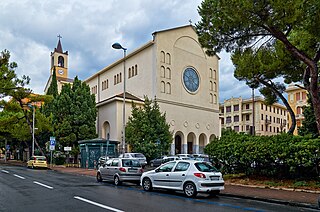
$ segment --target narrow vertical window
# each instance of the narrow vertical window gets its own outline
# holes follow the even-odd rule
[[[166,75],[167,80],[168,79],[171,79],[171,69],[169,68],[165,69],[167,70],[165,75]]]
[[[209,72],[209,78],[213,78],[213,71],[210,67]]]
[[[120,73],[119,77],[119,79],[120,77],[119,82],[122,82],[122,73]]]
[[[210,91],[214,90],[213,89],[213,84],[211,80],[210,82],[210,86],[209,84],[210,88]]]
[[[216,93],[217,89],[217,85],[215,81],[214,83],[214,90]]]
[[[214,104],[217,104],[218,100],[217,101],[217,96],[218,95],[214,94]]]
[[[214,70],[213,73],[213,79],[216,79],[216,70]]]
[[[171,84],[168,82],[167,81],[167,86],[166,90],[167,94],[171,94]]]
[[[163,81],[161,81],[161,93],[165,93],[165,82]]]
[[[128,78],[131,78],[132,74],[131,72],[131,68],[129,68]]]
[[[135,66],[135,74],[133,75],[137,75],[138,73],[137,63]]]
[[[210,103],[213,103],[213,95],[214,94],[210,93]]]
[[[165,67],[163,66],[161,66],[160,71],[160,76],[163,78],[165,78]]]
[[[161,51],[160,56],[160,61],[163,63],[165,63],[165,55],[164,51]]]
[[[170,65],[171,63],[171,56],[168,52],[166,55],[166,63]]]

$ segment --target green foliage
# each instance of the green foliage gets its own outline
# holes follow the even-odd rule
[[[306,137],[287,135],[289,134],[284,134],[273,136],[252,136],[245,134],[241,134],[231,131],[223,132],[222,138],[213,140],[205,148],[205,152],[215,159],[221,161],[224,165],[222,170],[226,173],[244,173],[248,175],[254,174],[275,177],[301,177],[299,176],[309,177],[318,175],[320,173],[316,173],[319,157],[320,139],[310,139]]]
[[[129,120],[126,126],[126,141],[131,147],[133,152],[138,152],[142,153],[146,156],[148,160],[155,158],[155,157],[169,153],[169,149],[173,138],[173,134],[169,131],[170,126],[166,123],[166,119],[165,114],[161,114],[159,106],[156,101],[149,100],[148,97],[145,97],[145,101],[143,106],[139,107],[133,104],[132,114],[129,118]]]
[[[286,83],[298,81],[302,82],[311,95],[314,106],[318,132],[320,132],[320,98],[318,94],[319,90],[318,78],[319,72],[318,64],[320,59],[319,45],[320,35],[320,19],[319,15],[320,5],[320,1],[316,0],[305,1],[295,0],[254,1],[248,0],[204,0],[198,10],[201,17],[201,21],[196,26],[200,44],[205,48],[208,55],[212,55],[224,49],[228,52],[232,52],[236,55],[233,61],[237,61],[235,65],[241,66],[246,68],[241,68],[241,74],[236,74],[239,80],[243,79],[247,80],[247,84],[251,84],[258,79],[260,84],[277,77],[284,77]],[[249,51],[249,54],[242,58],[243,54]]]
[[[310,95],[308,95],[308,106],[305,106],[303,110],[304,119],[302,122],[302,126],[298,128],[298,134],[302,136],[310,135],[315,138],[316,137],[320,136],[319,135],[317,128],[316,120],[314,114],[314,110],[312,101],[310,99]]]
[[[78,144],[77,142],[80,140],[91,139],[97,137],[95,124],[97,113],[95,105],[95,96],[90,94],[90,89],[88,85],[87,85],[76,77],[74,80],[73,85],[67,84],[63,86],[61,93],[53,101],[53,118],[54,130],[57,141],[59,141],[62,146],[71,146],[75,148]],[[77,150],[74,154],[78,154]]]
[[[46,95],[52,95],[53,98],[56,98],[58,95],[58,87],[57,83],[56,72],[55,68],[54,68],[52,76],[52,80],[50,85],[47,91]],[[53,103],[54,102],[50,101],[45,104],[43,108],[43,113],[47,115],[48,116],[53,113],[54,107]],[[52,98],[51,100],[53,100]]]

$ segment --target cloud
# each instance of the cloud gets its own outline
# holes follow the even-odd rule
[[[153,32],[189,24],[190,19],[193,24],[198,22],[200,18],[197,12],[197,7],[201,4],[202,0],[185,1],[181,0],[159,0],[155,1],[145,0],[110,0],[106,1],[98,0],[82,1],[70,0],[66,1],[62,0],[49,1],[27,0],[12,1],[8,0],[2,0],[0,6],[0,38],[0,50],[7,49],[11,52],[12,60],[17,62],[19,66],[17,70],[18,75],[28,75],[31,79],[30,87],[37,93],[43,93],[44,87],[49,76],[50,62],[50,54],[56,46],[58,40],[57,35],[62,35],[62,46],[64,51],[69,51],[69,77],[77,76],[81,79],[85,79],[123,56],[120,51],[115,51],[111,46],[114,42],[118,42],[127,47],[130,52],[151,40]],[[220,55],[220,101],[233,96],[250,96],[251,90],[242,82],[237,81],[233,76],[233,67],[229,55],[223,51]]]

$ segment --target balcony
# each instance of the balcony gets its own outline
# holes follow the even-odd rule
[[[267,125],[271,124],[271,120],[265,120],[265,124]]]

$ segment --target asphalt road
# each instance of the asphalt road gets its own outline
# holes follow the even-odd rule
[[[152,192],[145,192],[138,186],[129,183],[117,187],[108,182],[98,183],[94,177],[77,175],[65,174],[50,170],[36,170],[13,166],[0,166],[0,211],[12,211],[16,212],[23,211],[100,211],[114,211],[118,212],[125,211],[150,211],[154,212],[161,211],[173,211],[177,212],[181,211],[185,212],[190,211],[194,212],[199,211],[282,211],[318,211],[311,209],[280,205],[251,200],[221,196],[215,197],[210,197],[204,194],[199,195],[196,199],[191,199],[187,198],[180,192],[171,192],[159,190]]]

